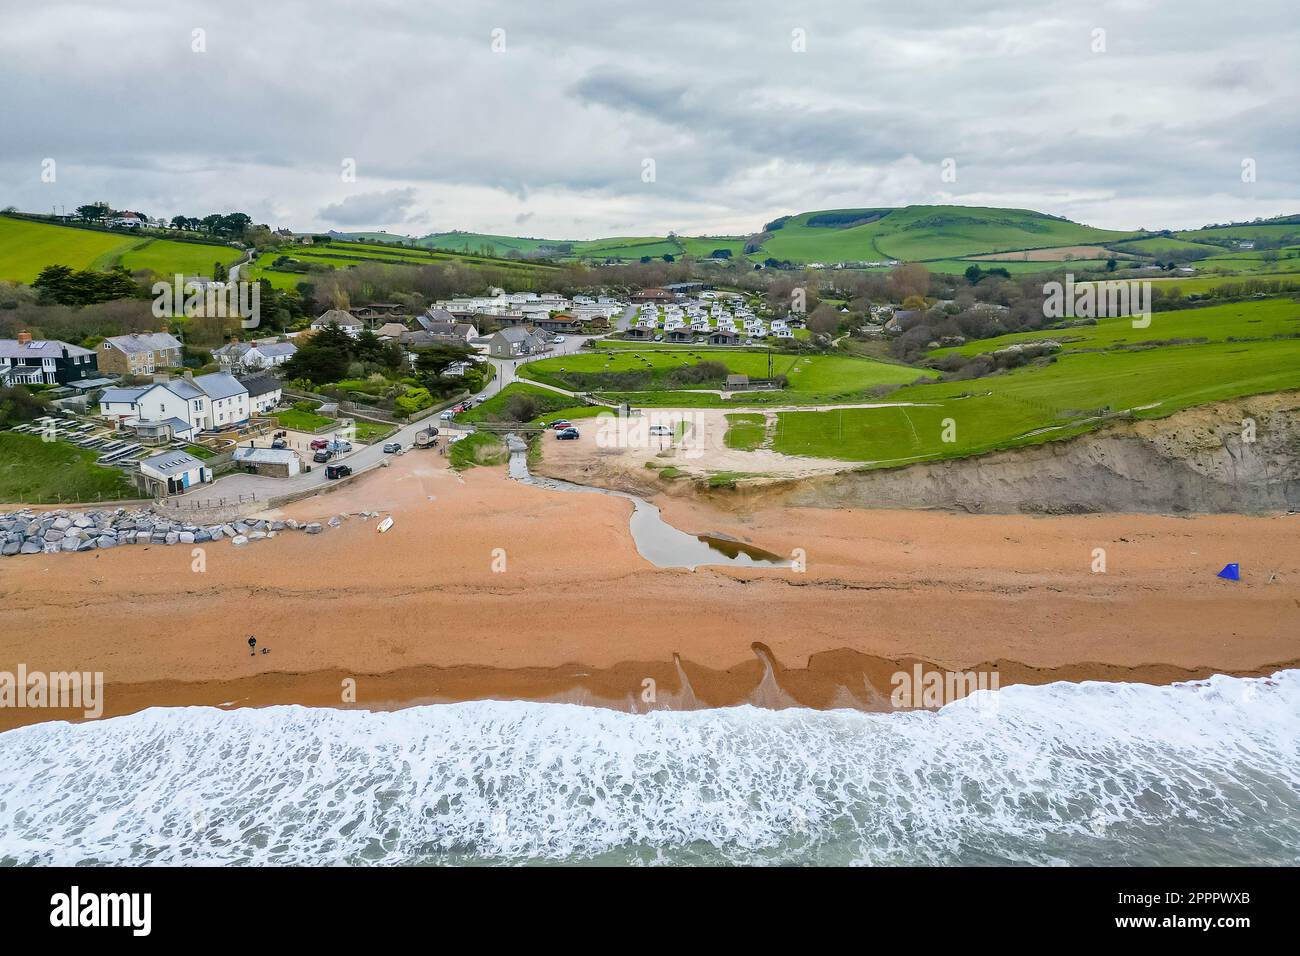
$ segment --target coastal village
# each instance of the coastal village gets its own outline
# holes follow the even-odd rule
[[[158,511],[152,522],[135,513],[123,530],[121,517],[83,522],[72,514],[11,513],[0,520],[0,553],[4,556],[145,542],[180,543],[228,538],[239,545],[283,529],[174,520],[185,509],[224,517],[265,507],[271,499],[315,490],[322,484],[384,465],[384,456],[414,447],[413,428],[438,414],[437,425],[424,426],[424,448],[441,427],[445,442],[454,442],[475,429],[457,422],[457,414],[482,402],[504,370],[602,339],[713,346],[775,347],[804,328],[804,316],[766,317],[761,301],[694,282],[644,289],[622,296],[493,291],[490,295],[444,298],[416,316],[390,302],[324,311],[305,329],[262,338],[233,335],[210,355],[217,370],[197,373],[184,365],[185,346],[178,332],[163,320],[156,331],[110,336],[92,350],[62,341],[35,340],[27,333],[0,342],[0,384],[41,386],[51,411],[12,430],[91,451],[97,464],[119,469]],[[488,370],[476,395],[463,390],[404,416],[359,402],[314,401],[284,380],[284,369],[302,346],[326,329],[358,339],[367,334],[398,348],[413,370],[424,350],[447,346],[466,354],[441,370],[445,378],[463,377],[473,367]],[[252,491],[248,476],[264,479]]]

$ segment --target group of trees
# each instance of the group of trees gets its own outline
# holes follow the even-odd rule
[[[60,264],[52,264],[43,269],[32,284],[42,304],[54,304],[72,306],[79,306],[105,302],[116,299],[138,297],[141,293],[141,289],[132,276],[124,267],[119,266],[107,271],[85,270],[74,271],[71,267]]]

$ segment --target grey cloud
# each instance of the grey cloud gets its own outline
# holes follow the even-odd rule
[[[416,204],[416,190],[408,187],[378,192],[363,193],[348,197],[340,202],[328,205],[320,210],[319,215],[322,219],[339,225],[370,226],[400,223],[406,221],[409,210]]]

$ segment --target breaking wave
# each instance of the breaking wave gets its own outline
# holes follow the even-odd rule
[[[0,733],[0,864],[152,864],[693,863],[884,864],[1294,864],[1300,861],[1300,670],[1266,678],[1217,678],[1163,687],[1092,682],[982,691],[937,712],[882,714],[749,707],[636,715],[565,704],[483,702],[422,706],[388,713],[284,706],[258,709],[175,708],[84,724],[48,723]]]

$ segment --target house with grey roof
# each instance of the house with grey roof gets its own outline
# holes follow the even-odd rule
[[[137,482],[144,491],[153,496],[164,496],[183,493],[200,484],[208,483],[213,480],[212,471],[204,465],[202,461],[185,452],[177,450],[169,450],[140,461]]]
[[[268,339],[251,342],[242,342],[236,338],[212,352],[214,359],[225,368],[237,371],[239,369],[265,369],[280,365],[288,361],[297,351],[297,346],[291,342]]]
[[[173,437],[192,440],[202,431],[216,431],[228,429],[247,421],[250,415],[249,390],[227,371],[195,377],[191,374],[132,388],[106,388],[100,397],[100,416],[124,429],[176,420]]]
[[[497,358],[516,358],[523,355],[529,355],[549,351],[551,345],[544,338],[525,328],[517,326],[512,326],[501,330],[488,337],[488,354]]]
[[[162,368],[180,367],[183,363],[183,344],[164,327],[163,331],[157,332],[134,333],[106,338],[99,346],[98,364],[101,370],[122,375],[149,375]]]
[[[282,397],[282,386],[280,380],[271,372],[264,372],[243,377],[239,380],[248,393],[251,414],[260,415],[267,414],[279,405]]]
[[[55,340],[34,340],[28,331],[20,331],[16,339],[0,339],[0,375],[7,384],[33,384],[64,385],[99,376],[96,352],[66,342]]]
[[[338,326],[351,336],[356,337],[364,330],[365,324],[362,320],[345,311],[337,309],[332,309],[327,311],[311,323],[310,329],[321,330],[333,324]]]

